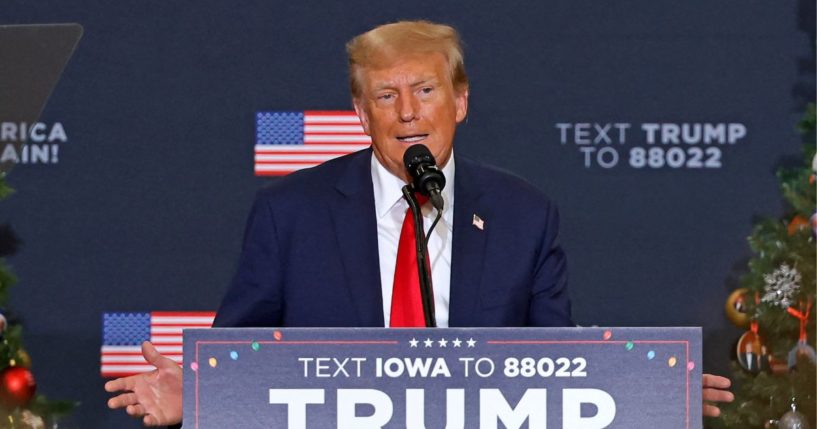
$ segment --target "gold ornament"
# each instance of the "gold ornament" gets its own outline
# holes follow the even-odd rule
[[[16,357],[16,365],[26,368],[31,368],[31,358],[29,354],[23,348],[17,350]]]
[[[724,307],[727,318],[736,326],[744,328],[749,326],[750,318],[746,311],[747,311],[747,297],[748,289],[744,288],[739,288],[731,293],[726,302]]]

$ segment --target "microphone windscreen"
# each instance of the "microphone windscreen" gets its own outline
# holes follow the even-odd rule
[[[405,167],[411,172],[418,164],[436,165],[436,161],[428,148],[422,144],[416,144],[411,146],[405,151],[403,159]]]

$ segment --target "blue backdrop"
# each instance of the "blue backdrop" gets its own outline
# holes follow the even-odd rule
[[[26,243],[10,261],[21,281],[12,293],[10,307],[24,319],[26,340],[41,393],[83,401],[71,421],[82,428],[139,427],[121,412],[108,412],[99,372],[100,314],[107,311],[215,310],[234,268],[244,222],[255,190],[272,179],[253,176],[254,119],[256,111],[350,109],[343,43],[377,24],[402,19],[423,18],[453,24],[463,35],[472,87],[469,120],[458,129],[455,151],[518,173],[551,196],[561,206],[563,243],[568,254],[575,321],[583,325],[648,326],[692,325],[704,327],[704,370],[725,373],[739,330],[727,322],[721,310],[750,253],[745,240],[756,216],[779,216],[782,204],[773,170],[782,162],[798,158],[801,139],[794,128],[807,101],[814,100],[814,2],[688,1],[681,2],[556,0],[544,2],[430,1],[387,3],[357,0],[342,2],[226,1],[202,0],[197,2],[12,0],[2,3],[0,23],[79,22],[86,32],[40,119],[49,129],[61,124],[67,139],[41,143],[60,146],[58,160],[16,165],[8,179],[18,193],[0,204],[0,222],[9,221]],[[699,124],[711,143],[695,142],[695,126],[681,124]]]

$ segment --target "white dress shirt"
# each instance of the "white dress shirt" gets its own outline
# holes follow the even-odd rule
[[[389,327],[393,284],[399,239],[408,204],[403,198],[401,189],[406,184],[402,179],[394,175],[381,165],[376,156],[372,155],[371,167],[377,223],[379,261],[385,326]],[[448,327],[448,314],[450,291],[452,235],[454,194],[454,160],[453,152],[446,165],[442,170],[446,178],[446,185],[441,193],[444,200],[443,216],[436,226],[428,242],[428,248],[431,267],[437,327]],[[428,203],[422,207],[424,219],[424,226],[426,235],[436,215],[436,210]]]

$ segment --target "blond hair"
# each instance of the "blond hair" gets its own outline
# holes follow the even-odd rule
[[[348,59],[350,88],[353,97],[358,98],[362,91],[359,73],[362,68],[379,68],[391,65],[402,56],[413,54],[441,53],[446,58],[452,83],[456,91],[468,89],[468,79],[464,66],[463,52],[459,35],[455,29],[450,26],[421,20],[422,21],[403,21],[379,26],[350,40],[346,45]]]

